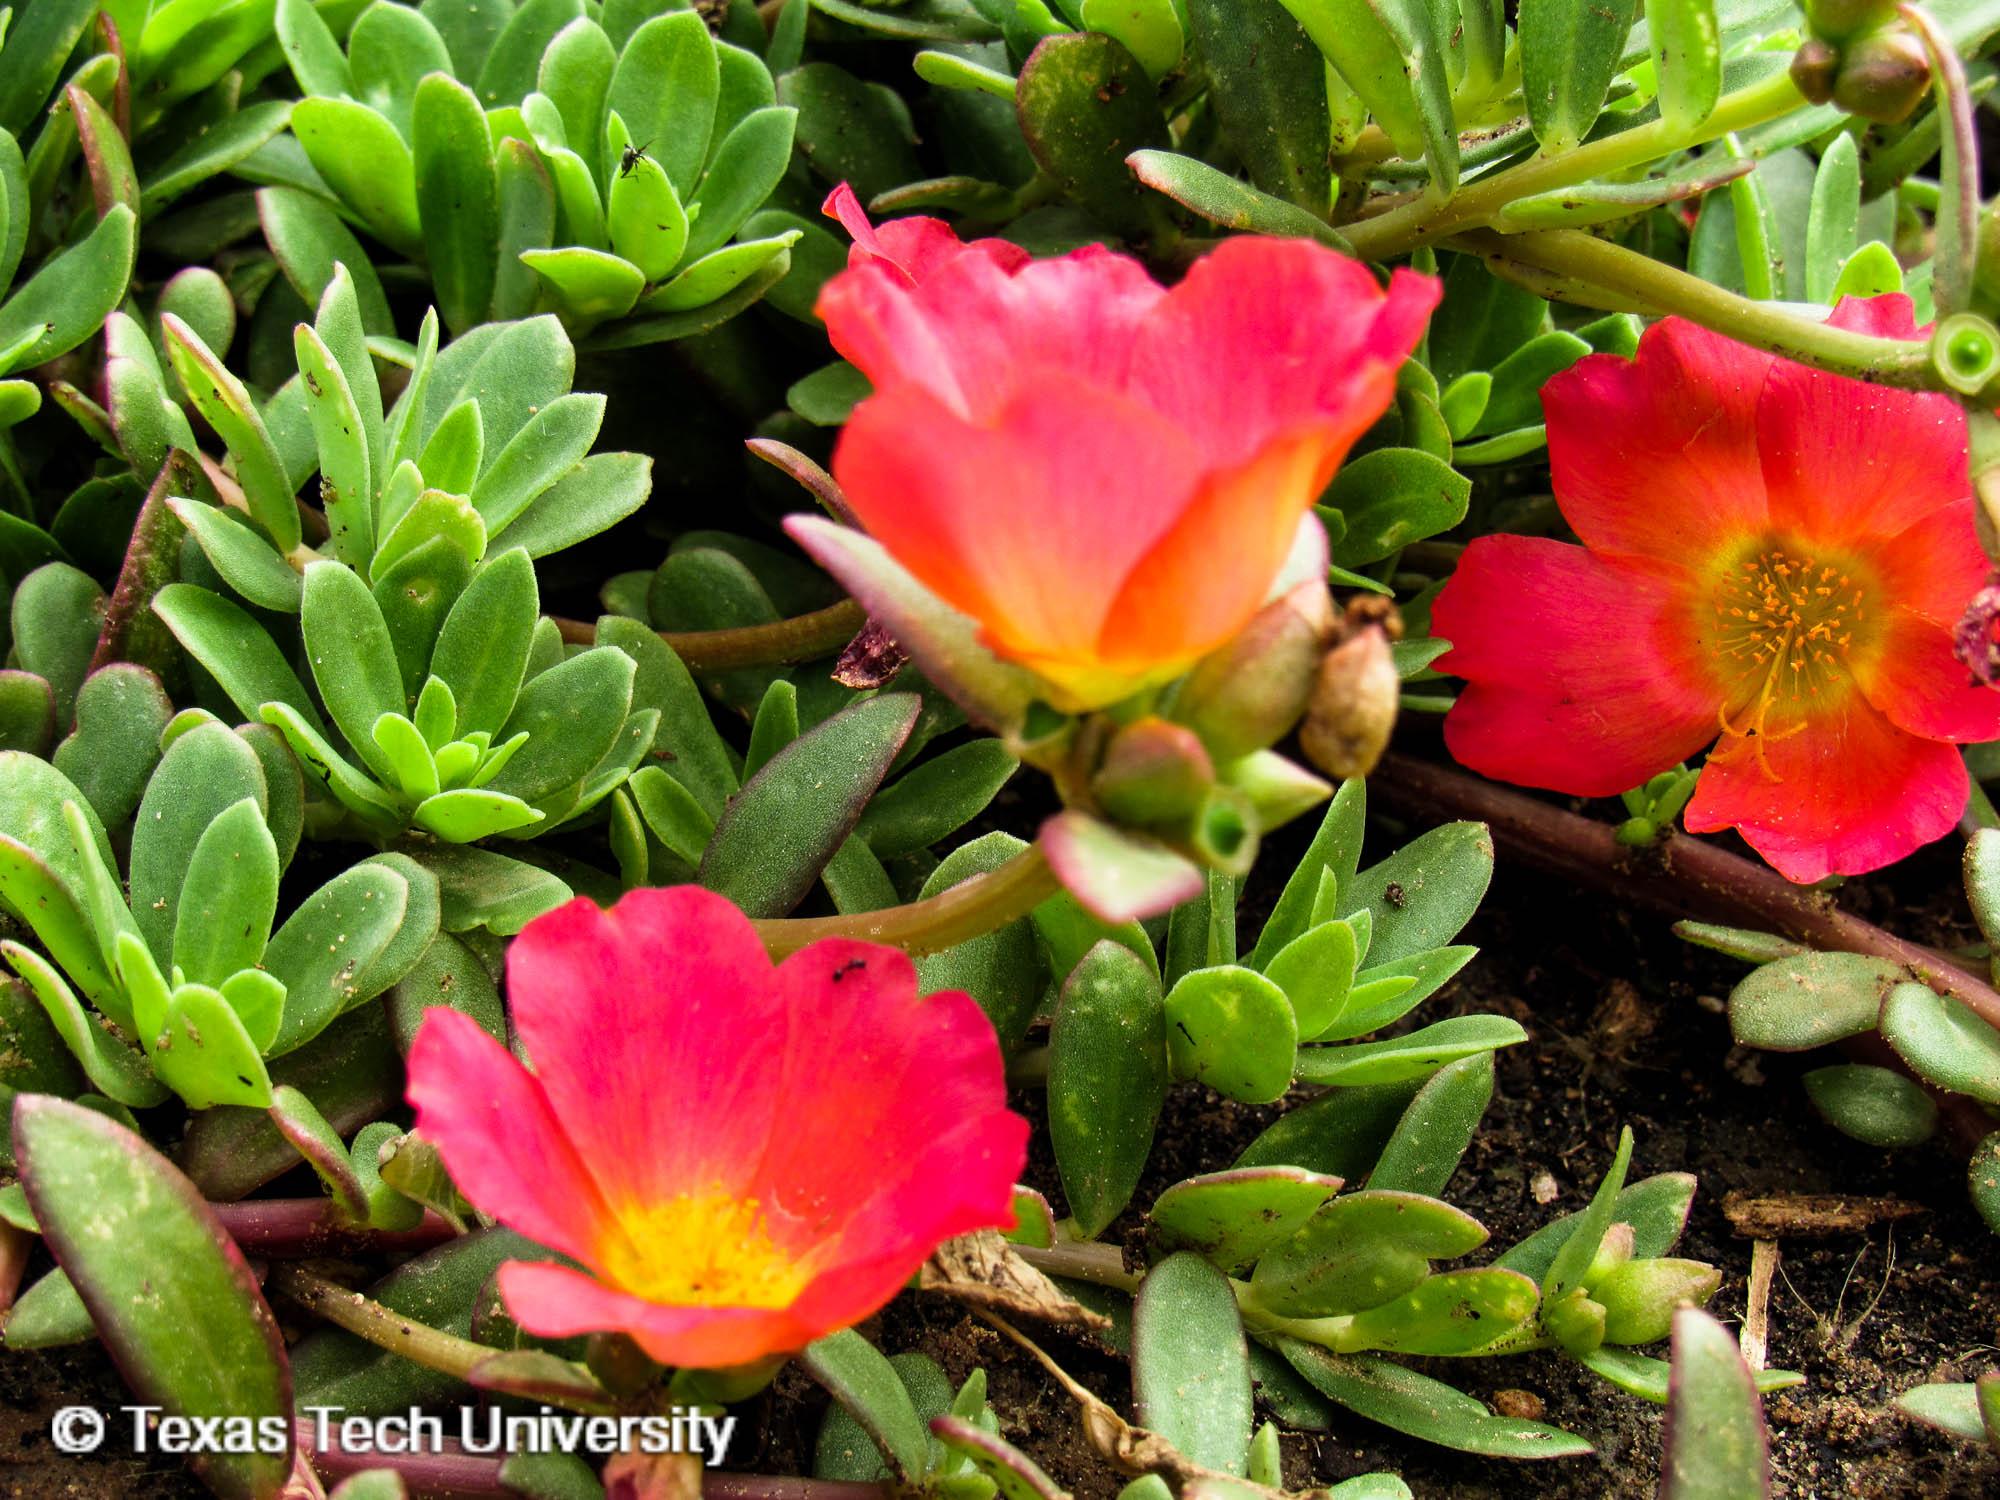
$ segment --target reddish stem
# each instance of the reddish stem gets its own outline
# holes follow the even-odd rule
[[[386,1459],[380,1455],[347,1452],[336,1444],[312,1454],[313,1466],[329,1486],[361,1472],[393,1467],[413,1494],[423,1500],[473,1500],[517,1494],[500,1483],[504,1459],[464,1453],[456,1443],[447,1443],[442,1451]],[[703,1500],[886,1500],[884,1485],[738,1473],[706,1473],[702,1485]],[[306,1447],[316,1435],[313,1422],[295,1422],[296,1441]]]
[[[1792,884],[1768,868],[1699,839],[1670,831],[1644,849],[1618,843],[1614,827],[1468,775],[1398,754],[1387,755],[1368,780],[1371,793],[1392,804],[1486,823],[1500,849],[1525,864],[1597,888],[1679,919],[1693,919],[1774,932],[1816,949],[1858,953],[1888,959],[1941,993],[1952,995],[1990,1024],[2000,1028],[2000,991],[1928,949],[1904,940],[1836,906],[1826,893]],[[1951,1130],[1968,1148],[1994,1129],[1994,1122],[1962,1096],[1932,1091]],[[1878,1035],[1854,1038],[1849,1050],[1866,1061],[1908,1072]]]
[[[691,673],[709,673],[743,668],[797,664],[836,654],[868,623],[865,610],[852,600],[843,600],[819,610],[766,624],[693,632],[656,632],[678,654]],[[597,637],[594,623],[551,615],[566,643],[592,645]]]
[[[37,1237],[11,1224],[0,1222],[0,1321],[10,1312],[25,1274],[31,1253],[38,1241]]]
[[[296,1443],[310,1451],[313,1466],[323,1481],[332,1486],[362,1472],[391,1468],[401,1476],[412,1495],[430,1500],[473,1500],[477,1497],[503,1497],[517,1494],[500,1483],[503,1460],[464,1453],[454,1444],[447,1444],[444,1451],[397,1456],[392,1459],[379,1454],[349,1452],[335,1443],[324,1449],[310,1450],[310,1444],[317,1435],[313,1421],[296,1421],[294,1427]]]
[[[270,1199],[215,1203],[208,1205],[223,1227],[246,1253],[265,1257],[302,1258],[370,1252],[418,1252],[456,1238],[458,1231],[435,1211],[426,1210],[423,1220],[412,1229],[399,1231],[378,1230],[343,1222],[328,1198]]]

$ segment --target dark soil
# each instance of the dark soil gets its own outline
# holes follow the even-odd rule
[[[1502,1011],[1529,1029],[1529,1043],[1502,1053],[1494,1104],[1446,1195],[1490,1227],[1496,1252],[1558,1214],[1581,1207],[1607,1164],[1621,1123],[1637,1132],[1634,1176],[1689,1170],[1701,1184],[1681,1254],[1713,1261],[1726,1277],[1712,1308],[1727,1321],[1742,1316],[1750,1251],[1720,1212],[1725,1192],[1889,1194],[1925,1205],[1925,1215],[1865,1234],[1787,1242],[1769,1310],[1771,1365],[1804,1372],[1808,1384],[1768,1400],[1778,1495],[1793,1497],[1968,1497],[2000,1494],[2000,1458],[1910,1426],[1886,1407],[1895,1393],[1929,1380],[1968,1379],[2000,1358],[2000,1252],[1966,1203],[1962,1167],[1941,1145],[1887,1154],[1834,1135],[1814,1114],[1795,1080],[1814,1061],[1735,1051],[1720,1006],[1741,967],[1678,942],[1659,919],[1623,913],[1614,902],[1503,866],[1468,938],[1484,950],[1462,978],[1418,1013],[1423,1023],[1466,1011]],[[1326,1434],[1286,1434],[1287,1481],[1300,1488],[1382,1468],[1400,1472],[1424,1500],[1589,1500],[1654,1494],[1659,1466],[1659,1412],[1556,1355],[1432,1363],[1431,1369],[1489,1402],[1501,1390],[1530,1393],[1551,1421],[1588,1436],[1596,1456],[1531,1465],[1465,1457],[1415,1443],[1343,1413]],[[186,1477],[127,1458],[85,1463],[52,1453],[47,1416],[62,1404],[114,1405],[126,1397],[96,1350],[0,1358],[0,1496],[170,1500],[203,1493]],[[1084,1444],[1071,1403],[1025,1356],[941,1299],[904,1297],[871,1329],[888,1351],[922,1350],[957,1380],[983,1366],[1006,1434],[1082,1500],[1106,1500],[1124,1480]],[[1139,1202],[1183,1175],[1224,1166],[1272,1115],[1194,1089],[1177,1091]],[[1900,934],[1938,943],[1964,939],[1953,859],[1947,851],[1911,863],[1891,883],[1849,886],[1842,899]],[[806,1473],[824,1398],[805,1376],[789,1369],[766,1399],[747,1409],[731,1467]],[[1129,1380],[1118,1358],[1075,1338],[1050,1334],[1045,1345],[1079,1380],[1123,1408]],[[1272,850],[1267,868],[1283,870],[1300,834]],[[1121,1228],[1137,1249],[1144,1225],[1135,1214]]]

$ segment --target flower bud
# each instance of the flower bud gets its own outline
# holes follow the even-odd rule
[[[1602,1304],[1604,1315],[1603,1342],[1621,1345],[1644,1345],[1668,1337],[1675,1309],[1684,1306],[1701,1306],[1720,1287],[1721,1271],[1705,1263],[1675,1258],[1631,1260],[1617,1267],[1592,1286],[1592,1297]]]
[[[1192,728],[1150,716],[1122,728],[1112,736],[1091,782],[1091,791],[1103,811],[1118,823],[1142,826],[1176,823],[1195,814],[1216,777],[1210,754]]]
[[[1811,36],[1838,42],[1891,24],[1897,17],[1895,0],[1802,0]]]
[[[613,1332],[602,1332],[589,1336],[585,1349],[585,1365],[606,1389],[619,1396],[635,1396],[649,1389],[659,1381],[663,1369],[629,1335]]]
[[[1244,794],[1249,800],[1260,832],[1268,832],[1326,800],[1332,790],[1326,781],[1274,751],[1260,750],[1220,769],[1222,783]]]
[[[1541,1315],[1542,1325],[1554,1341],[1567,1352],[1580,1357],[1597,1349],[1604,1341],[1606,1309],[1579,1288],[1546,1305]]]
[[[1862,37],[1845,47],[1831,98],[1845,112],[1879,123],[1896,124],[1911,115],[1928,90],[1932,79],[1929,60],[1921,41],[1913,33],[1901,29],[1880,31]]]
[[[1825,104],[1832,99],[1840,62],[1839,50],[1831,43],[1816,37],[1807,39],[1796,52],[1790,66],[1790,76],[1802,95],[1814,105]]]
[[[1235,640],[1201,661],[1183,682],[1171,708],[1174,718],[1194,730],[1218,760],[1236,759],[1277,742],[1298,722],[1310,696],[1314,669],[1332,635],[1334,624],[1332,601],[1324,583],[1316,580],[1298,586],[1263,608]]]
[[[1631,1261],[1635,1246],[1635,1231],[1630,1223],[1618,1222],[1611,1225],[1606,1232],[1592,1261],[1582,1277],[1582,1284],[1593,1289],[1597,1282],[1617,1267]]]
[[[1316,675],[1301,734],[1301,743],[1309,760],[1333,777],[1344,779],[1363,776],[1373,769],[1387,745],[1399,707],[1400,684],[1385,631],[1377,625],[1363,628],[1325,656]]]

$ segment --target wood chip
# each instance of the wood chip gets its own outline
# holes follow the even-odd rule
[[[1756,1196],[1734,1191],[1724,1198],[1723,1210],[1737,1235],[1757,1240],[1779,1240],[1789,1238],[1820,1238],[1860,1232],[1878,1223],[1892,1222],[1929,1212],[1923,1205],[1891,1197],[1864,1197],[1840,1195],[1790,1195]]]
[[[1100,1332],[1111,1327],[1111,1320],[1068,1297],[1048,1276],[1022,1258],[998,1231],[987,1229],[946,1241],[919,1270],[919,1289],[950,1295],[994,1312],[1019,1315],[1062,1326]]]
[[[1740,1348],[1745,1361],[1753,1372],[1765,1368],[1768,1352],[1768,1318],[1771,1287],[1780,1256],[1778,1242],[1760,1239],[1754,1243],[1746,1299],[1746,1315],[1740,1331]]]

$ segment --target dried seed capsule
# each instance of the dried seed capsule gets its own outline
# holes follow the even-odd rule
[[[1301,743],[1309,759],[1328,774],[1341,779],[1366,775],[1376,764],[1388,743],[1398,710],[1400,685],[1384,629],[1372,626],[1358,632],[1326,655],[1321,663],[1301,730]]]

